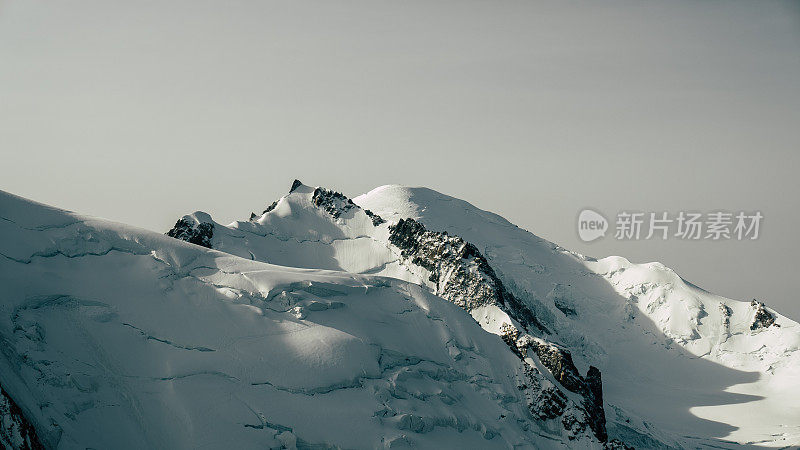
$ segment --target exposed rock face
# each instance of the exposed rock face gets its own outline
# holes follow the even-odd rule
[[[530,309],[518,300],[505,287],[485,258],[476,247],[457,236],[450,236],[445,232],[435,232],[426,230],[422,224],[412,219],[401,219],[396,225],[390,226],[389,242],[401,249],[401,256],[412,264],[422,267],[430,273],[429,280],[436,283],[436,294],[469,311],[475,308],[489,304],[495,304],[529,330],[535,329],[545,333],[550,333],[538,320]]]
[[[730,335],[730,319],[733,313],[730,307],[722,303],[719,303],[719,307],[722,318],[722,323],[724,331],[728,337]]]
[[[274,210],[278,203],[278,201],[276,200],[265,209],[262,213],[263,214],[265,214],[273,210]]]
[[[214,227],[212,223],[201,223],[194,225],[184,218],[180,218],[176,223],[174,227],[166,233],[166,235],[181,240],[212,249],[211,240],[213,236]]]
[[[376,226],[380,225],[386,221],[379,216],[368,209],[364,209],[364,211],[372,220],[373,225]]]
[[[764,303],[753,299],[751,302],[751,306],[755,311],[755,315],[752,323],[750,327],[751,330],[755,330],[768,327],[774,325],[778,327],[780,326],[775,323],[775,318],[766,308]]]
[[[293,183],[290,188],[289,193],[291,193],[296,189],[301,186],[302,186],[302,182],[300,180],[296,179],[293,182]]]
[[[528,409],[535,417],[541,420],[554,419],[563,415],[568,405],[568,399],[559,389],[554,386],[543,386],[541,373],[535,368],[525,364],[525,382],[519,385],[518,389],[525,392]]]
[[[524,393],[529,411],[536,419],[558,421],[569,439],[580,439],[592,434],[603,443],[607,441],[602,396],[602,383],[599,370],[591,367],[585,378],[580,375],[572,360],[571,354],[564,348],[533,337],[552,334],[535,315],[533,311],[507,288],[477,247],[458,236],[428,230],[414,219],[402,219],[396,224],[389,226],[389,243],[400,250],[400,262],[418,273],[422,272],[433,285],[433,293],[470,312],[477,308],[490,305],[503,311],[513,321],[501,336],[508,346],[519,358],[523,368],[517,387]],[[318,187],[311,194],[311,203],[337,220],[361,208],[376,227],[385,222],[381,217],[353,203],[351,199],[338,192]],[[210,248],[214,229],[211,223],[197,223],[198,218],[187,217],[178,221],[168,235]],[[579,394],[584,401],[571,401],[568,391]],[[302,184],[296,180],[289,192],[297,190]],[[278,205],[276,201],[264,211],[269,212]],[[553,379],[546,375],[547,370],[552,373]],[[538,359],[541,364],[526,358]]]
[[[412,219],[401,219],[396,225],[390,226],[389,242],[401,249],[401,256],[406,262],[423,268],[430,273],[429,281],[436,283],[435,294],[469,311],[485,305],[496,305],[529,331],[536,330],[548,333],[531,311],[507,290],[486,259],[475,246],[456,236],[451,236],[444,232],[429,231],[420,223]],[[519,388],[525,391],[531,413],[541,419],[552,419],[558,416],[571,439],[581,434],[588,426],[601,442],[607,441],[607,435],[602,396],[602,384],[600,370],[591,366],[585,378],[581,377],[573,362],[569,351],[561,347],[522,333],[510,324],[503,324],[501,337],[522,360],[535,355],[564,388],[583,397],[582,409],[568,408],[567,398],[554,386],[543,386],[536,367],[526,366],[526,381],[520,384]]]
[[[341,214],[355,208],[359,208],[352,201],[352,200],[340,193],[319,187],[314,190],[312,198],[312,203],[316,206],[320,207],[323,209],[335,218],[339,218]]]
[[[24,416],[22,411],[19,407],[0,386],[0,448],[5,448],[17,450],[40,449],[44,449],[36,433],[34,428]]]
[[[351,199],[341,193],[319,187],[314,190],[312,197],[312,202],[314,205],[322,208],[334,218],[338,218],[344,213],[353,209],[361,209],[358,205],[354,204]],[[386,221],[368,209],[363,209],[367,216],[371,219],[373,226],[378,226]]]
[[[569,351],[554,344],[541,341],[531,340],[528,347],[537,355],[539,359],[565,388],[572,392],[578,393],[584,398],[583,405],[586,410],[590,427],[601,441],[605,441],[607,437],[605,425],[605,416],[602,397],[602,383],[600,371],[592,365],[588,370],[586,378],[581,377],[573,362]]]
[[[574,364],[571,353],[567,350],[557,345],[527,335],[523,335],[510,324],[504,324],[502,338],[520,358],[536,355],[541,362],[564,388],[583,397],[582,405],[584,409],[582,417],[576,417],[576,414],[565,415],[562,420],[564,427],[574,435],[578,435],[587,424],[602,443],[607,440],[605,413],[603,407],[602,380],[600,370],[591,365],[585,378],[581,376]],[[545,402],[552,405],[553,399],[546,397]]]
[[[312,194],[312,203],[316,206],[321,208],[335,218],[339,218],[344,213],[353,209],[362,209],[352,201],[352,200],[340,192],[333,191],[322,187],[317,187]],[[385,220],[368,209],[363,210],[371,220],[375,227],[386,222]],[[275,209],[279,201],[275,201],[263,211],[262,215]],[[290,189],[290,193],[294,192],[302,184],[299,180],[295,180]]]

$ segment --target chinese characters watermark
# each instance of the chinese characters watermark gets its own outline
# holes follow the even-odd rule
[[[676,215],[665,211],[657,212],[638,212],[620,211],[616,217],[614,237],[618,240],[660,239],[665,240],[672,238],[684,240],[753,240],[758,238],[763,216],[760,211],[750,212],[741,211],[737,213],[718,211],[706,213],[680,211]],[[582,241],[590,242],[605,236],[609,226],[608,220],[599,212],[589,209],[583,209],[578,216],[578,234]]]

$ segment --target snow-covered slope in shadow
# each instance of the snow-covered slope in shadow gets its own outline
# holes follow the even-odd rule
[[[50,448],[288,448],[314,445],[318,448],[439,447],[466,448],[601,448],[601,444],[587,431],[568,437],[558,420],[533,417],[529,401],[557,383],[544,369],[534,374],[498,336],[483,331],[467,313],[418,285],[395,279],[332,271],[289,268],[246,259],[121,224],[80,216],[0,192],[0,386],[17,407],[11,410],[0,404],[0,423],[24,423],[36,430],[38,441]],[[305,229],[274,227],[275,235],[328,242],[342,232],[303,222]],[[0,428],[2,445],[24,447],[22,426]],[[338,267],[356,261],[347,249],[335,248]],[[563,408],[579,408],[570,393]],[[361,231],[352,226],[347,237],[358,240]]]

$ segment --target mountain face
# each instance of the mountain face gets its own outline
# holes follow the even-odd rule
[[[705,445],[726,446],[733,442],[781,446],[796,443],[800,437],[800,414],[794,387],[800,379],[800,341],[797,324],[758,302],[746,303],[715,296],[687,282],[659,263],[635,264],[617,256],[598,260],[570,252],[511,224],[503,218],[429,189],[386,185],[351,200],[322,188],[310,188],[296,181],[290,194],[276,201],[268,211],[245,222],[221,225],[202,212],[183,218],[196,224],[211,223],[218,232],[211,245],[217,249],[247,258],[283,265],[312,267],[397,278],[427,287],[432,293],[465,309],[487,331],[505,338],[510,348],[556,379],[559,392],[574,399],[585,416],[579,422],[601,440],[606,435],[640,448],[692,448]],[[549,353],[539,349],[558,349],[563,364],[544,365]],[[562,374],[571,374],[582,383],[562,382]],[[545,410],[558,410],[557,394]],[[320,192],[337,201],[319,202]],[[593,396],[590,385],[601,385]],[[515,342],[521,338],[522,353]]]
[[[3,193],[1,199],[0,282],[5,289],[0,309],[0,386],[4,392],[0,405],[3,447],[19,448],[399,448],[412,446],[426,448],[563,448],[565,444],[599,449],[606,445],[584,424],[586,411],[577,395],[562,393],[559,383],[544,367],[516,354],[501,337],[484,331],[463,309],[433,294],[425,287],[395,278],[327,270],[285,267],[243,258],[151,232],[58,210]],[[214,227],[181,226],[185,238],[197,235],[188,228],[212,229],[211,246],[228,236],[227,228],[205,221]],[[313,191],[308,192],[309,209],[297,212],[333,222],[331,213],[311,204]],[[310,239],[307,255],[319,255],[330,234]],[[349,218],[358,211],[361,225],[374,227],[372,219],[355,206],[341,215]],[[274,212],[286,212],[280,204]]]
[[[0,445],[12,448],[613,448],[731,448],[800,445],[800,326],[759,301],[741,302],[715,296],[687,282],[659,263],[635,264],[617,256],[598,260],[569,252],[468,203],[424,188],[385,186],[353,199],[326,188],[307,186],[296,180],[287,194],[248,219],[223,226],[201,211],[185,216],[165,235],[70,213],[0,192],[0,284],[5,287],[0,303]]]

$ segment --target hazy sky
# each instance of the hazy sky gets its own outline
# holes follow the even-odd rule
[[[593,257],[618,253],[638,262],[660,260],[703,288],[737,299],[760,298],[796,320],[800,318],[800,300],[796,292],[800,190],[800,2],[744,1],[285,1],[147,1],[0,1],[0,188],[39,201],[164,232],[183,214],[202,208],[222,222],[245,219],[285,193],[294,178],[339,190],[353,196],[388,183],[428,186],[498,213],[534,233]],[[609,238],[590,244],[581,244],[574,229],[577,212],[588,205],[612,217],[618,210],[761,210],[765,217],[759,241],[748,242],[617,241]]]

